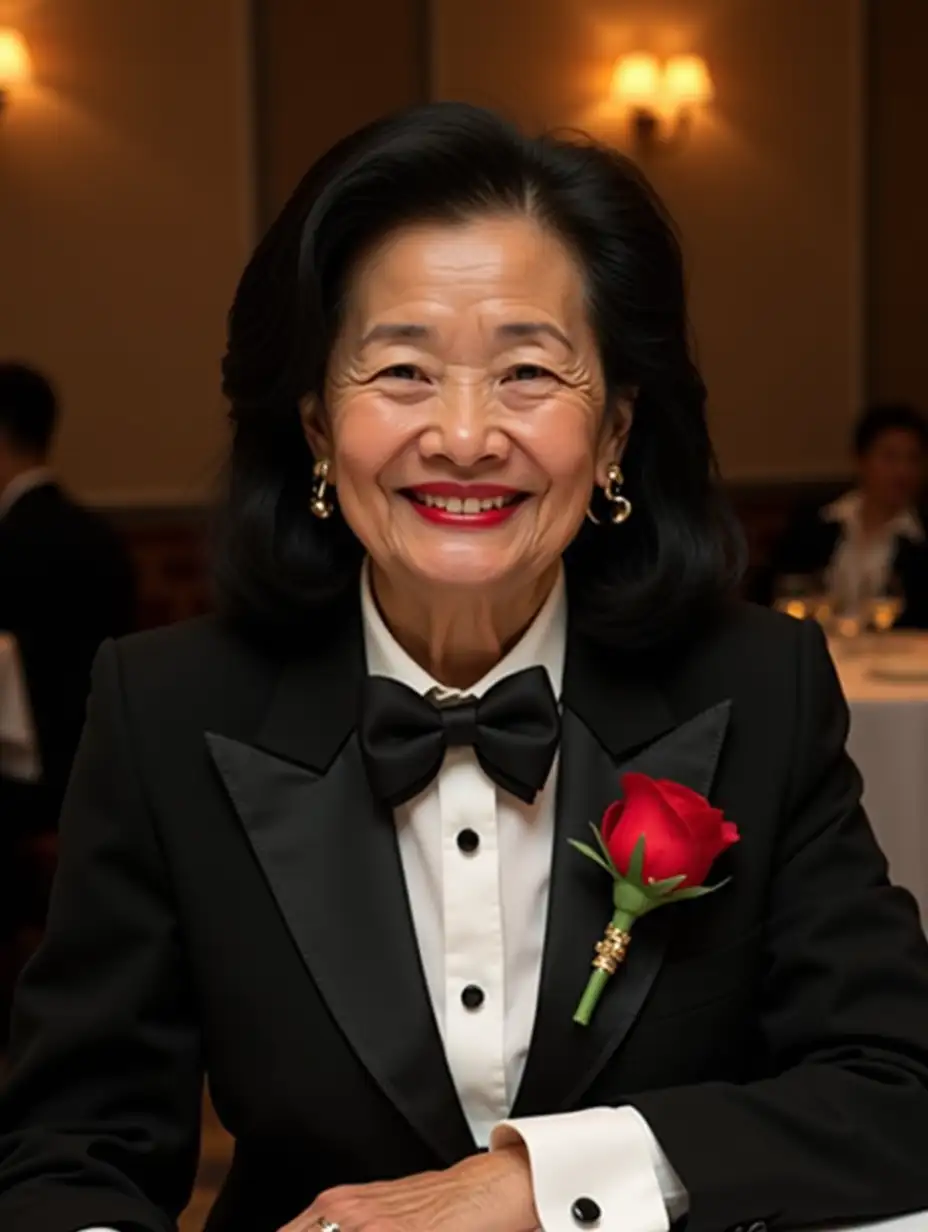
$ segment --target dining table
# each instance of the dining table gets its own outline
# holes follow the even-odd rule
[[[39,780],[41,769],[40,758],[30,704],[17,641],[11,634],[0,631],[0,776],[29,783]]]
[[[918,902],[924,924],[928,927],[928,634],[902,631],[831,640],[832,655],[850,711],[848,750],[863,775],[864,804],[877,837],[887,857],[892,879],[909,890]]]

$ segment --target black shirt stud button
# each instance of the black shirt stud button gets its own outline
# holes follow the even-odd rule
[[[580,1197],[575,1200],[571,1208],[571,1213],[575,1221],[580,1225],[586,1227],[594,1227],[598,1225],[602,1214],[601,1209],[595,1201],[588,1197]]]
[[[460,851],[466,854],[471,854],[477,850],[480,842],[479,836],[473,829],[465,828],[458,833],[456,841]]]
[[[471,984],[465,987],[461,995],[463,1006],[469,1010],[476,1010],[481,1007],[485,999],[485,993],[479,986]]]

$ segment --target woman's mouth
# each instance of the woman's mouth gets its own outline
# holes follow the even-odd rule
[[[437,524],[465,529],[484,529],[497,526],[508,520],[528,497],[528,493],[495,485],[478,484],[468,485],[444,483],[432,483],[404,489],[400,493],[424,520]]]

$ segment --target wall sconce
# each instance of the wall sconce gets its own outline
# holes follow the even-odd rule
[[[0,28],[0,115],[5,108],[13,89],[30,81],[32,76],[31,58],[25,41],[18,31],[8,28]]]
[[[710,101],[714,93],[712,80],[707,65],[701,57],[686,55],[672,57],[663,64],[652,54],[639,52],[624,57],[615,62],[610,89],[611,100],[628,110],[634,143],[639,147],[667,146],[677,143],[686,135],[697,107]]]

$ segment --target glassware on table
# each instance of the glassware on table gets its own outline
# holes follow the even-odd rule
[[[867,622],[868,628],[877,633],[886,633],[892,630],[904,609],[904,592],[899,578],[894,575],[887,579],[883,586],[877,588],[876,592],[868,596],[866,604]]]
[[[818,573],[780,575],[775,581],[773,606],[779,611],[798,619],[814,618],[824,625],[829,624],[831,617],[831,606],[823,575]]]
[[[843,572],[832,568],[827,571],[826,577],[831,613],[828,631],[835,644],[850,650],[852,644],[859,642],[867,620],[866,596],[858,579]]]

